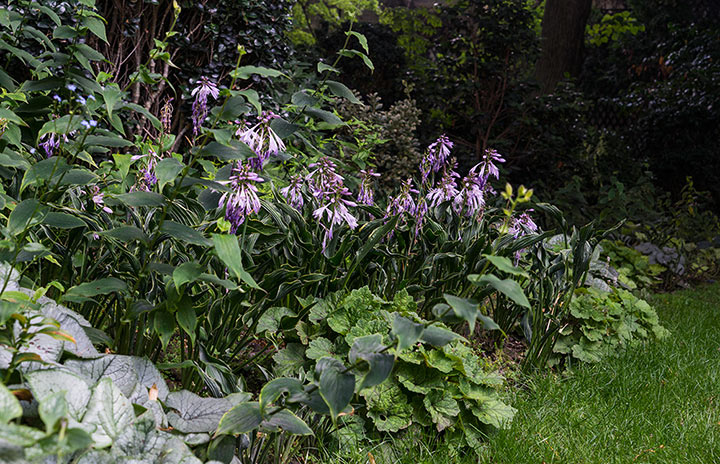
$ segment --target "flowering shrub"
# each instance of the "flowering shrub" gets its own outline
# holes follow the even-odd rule
[[[550,234],[538,230],[527,207],[533,190],[508,186],[498,194],[491,185],[499,179],[503,156],[489,149],[464,178],[457,170],[451,139],[443,135],[428,147],[413,177],[407,178],[391,197],[377,193],[372,158],[350,160],[337,156],[343,145],[334,132],[345,124],[331,106],[339,99],[358,103],[349,88],[329,78],[337,69],[321,61],[316,68],[322,77],[313,88],[301,88],[279,70],[240,64],[245,51],[238,47],[236,69],[221,82],[206,76],[192,83],[192,132],[181,145],[172,131],[172,101],[168,99],[157,115],[128,99],[132,85],[150,90],[159,83],[138,72],[124,88],[96,66],[104,57],[87,44],[89,35],[105,41],[104,23],[90,0],[68,3],[74,20],[67,26],[47,8],[37,10],[56,25],[52,38],[40,39],[22,11],[32,5],[20,0],[0,9],[4,60],[11,65],[0,68],[2,135],[0,139],[1,210],[5,220],[0,259],[9,263],[1,292],[3,352],[9,356],[0,373],[13,392],[23,389],[23,374],[43,362],[59,369],[77,364],[64,360],[65,346],[81,339],[94,357],[97,345],[113,356],[139,356],[155,361],[188,390],[175,398],[195,398],[194,392],[214,397],[197,400],[216,412],[212,426],[192,433],[215,434],[204,458],[221,445],[241,454],[254,431],[311,434],[305,418],[325,415],[333,425],[355,398],[363,398],[377,430],[391,430],[376,413],[388,400],[382,389],[412,392],[429,416],[416,421],[465,435],[465,444],[477,449],[480,424],[499,426],[513,415],[484,381],[485,367],[451,328],[511,331],[520,322],[528,337],[527,366],[545,366],[576,288],[582,285],[598,235],[591,225],[578,230],[569,228],[556,208],[539,203],[533,208],[554,216],[571,253],[554,252],[543,243]],[[319,312],[333,294],[345,295],[363,286],[373,299],[403,300],[404,307],[386,309],[358,331],[338,329],[330,315],[328,326],[346,341],[341,356],[315,356],[311,365],[300,354],[294,360],[308,369],[287,370],[249,394],[242,390],[250,366],[263,366],[287,316],[297,329],[292,336],[318,346]],[[444,362],[433,367],[458,388],[449,393],[391,376],[397,358],[412,365],[420,354]],[[33,312],[43,297],[66,305],[81,330],[72,336]],[[252,76],[269,77],[289,103],[269,107],[252,86]],[[114,383],[92,378],[103,399],[115,398],[126,417],[136,389],[116,393]],[[337,57],[358,58],[371,67],[365,37],[348,30],[346,46]],[[65,340],[47,359],[29,349],[38,334]],[[172,29],[150,53],[144,68],[171,63],[167,49]],[[87,429],[73,451],[117,444]],[[112,425],[147,429],[150,417],[132,417]],[[50,435],[73,419],[57,407],[65,421],[45,421]],[[187,414],[167,401],[167,416],[180,424]],[[193,447],[208,436],[184,437]],[[288,346],[275,357],[297,355]],[[35,37],[37,43],[27,48],[24,41]]]

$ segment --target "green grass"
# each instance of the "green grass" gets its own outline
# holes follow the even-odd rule
[[[672,332],[668,339],[631,348],[599,364],[581,366],[561,374],[547,374],[532,376],[524,381],[528,388],[516,390],[510,403],[519,410],[510,429],[500,431],[488,438],[487,454],[479,460],[476,456],[452,457],[451,450],[436,437],[407,435],[371,448],[378,464],[504,463],[509,464],[536,463],[720,463],[720,284],[669,294],[656,295],[652,300],[664,325]],[[345,459],[332,458],[325,462],[342,463],[368,463],[367,450],[358,450],[354,457]]]
[[[668,339],[627,350],[617,357],[596,365],[584,365],[563,376],[552,375],[530,378],[531,386],[528,392],[517,394],[514,405],[519,411],[510,429],[499,432],[489,440],[488,462],[499,463],[720,463],[720,284],[675,293],[658,295],[652,299],[663,323],[672,333]]]

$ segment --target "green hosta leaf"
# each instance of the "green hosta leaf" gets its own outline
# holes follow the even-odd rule
[[[260,407],[262,412],[266,414],[268,406],[276,402],[282,395],[287,395],[288,399],[293,399],[294,402],[298,402],[305,397],[304,385],[298,379],[290,378],[277,378],[264,385],[260,393],[259,400]]]
[[[530,304],[521,287],[517,282],[511,279],[499,279],[497,276],[490,274],[480,276],[476,275],[469,275],[468,279],[472,282],[478,285],[487,285],[502,293],[517,304],[528,309],[531,308]]]
[[[226,398],[212,398],[201,397],[187,390],[183,390],[178,392],[173,392],[169,394],[165,403],[166,407],[172,410],[167,413],[168,420],[171,426],[178,431],[184,433],[197,433],[206,432],[211,433],[215,431],[224,415],[233,408],[233,402]],[[218,428],[218,433],[221,433]]]
[[[193,261],[186,262],[177,267],[173,272],[173,280],[177,289],[181,288],[184,283],[191,283],[198,279],[201,274],[203,273],[204,269],[200,264]]]
[[[5,424],[14,419],[22,416],[22,408],[18,400],[4,384],[0,383],[0,423]]]
[[[460,412],[459,404],[453,398],[449,391],[443,391],[433,390],[423,398],[423,403],[430,414],[433,421],[436,425],[438,432],[442,431],[454,424],[456,418]]]
[[[149,241],[148,237],[143,231],[136,227],[132,226],[121,226],[109,230],[97,232],[98,235],[113,238],[123,242],[138,241],[145,243]]]
[[[27,228],[42,221],[47,213],[47,209],[43,206],[35,199],[30,199],[19,202],[10,214],[8,218],[7,232],[11,235],[17,235]]]
[[[250,274],[244,270],[242,262],[242,255],[239,246],[237,237],[233,235],[229,235],[213,234],[213,240],[218,257],[222,260],[235,275],[249,286],[256,289],[260,288]]]
[[[297,435],[315,435],[303,420],[298,417],[292,412],[286,409],[284,409],[273,414],[261,424],[263,428],[273,431],[285,431]]]
[[[43,224],[62,229],[71,229],[81,227],[85,227],[86,223],[82,220],[70,214],[57,212],[50,212],[45,215],[42,221]]]
[[[182,170],[186,166],[175,158],[166,158],[157,163],[155,170],[158,182],[158,188],[161,192],[164,186],[164,185],[175,180]]]
[[[116,278],[111,277],[96,280],[91,282],[87,282],[70,288],[63,298],[67,300],[72,301],[84,298],[90,298],[94,296],[107,294],[115,292],[127,292],[127,287],[126,283]]]
[[[465,340],[464,338],[448,329],[440,327],[436,325],[433,325],[426,328],[421,335],[421,340],[436,347],[441,347],[455,340]]]
[[[191,228],[185,225],[170,220],[166,220],[161,227],[162,232],[166,233],[174,238],[188,243],[208,247],[214,243],[207,238],[199,231]]]
[[[135,207],[157,207],[165,204],[165,197],[157,193],[152,192],[136,191],[137,192],[132,192],[115,196],[116,199],[128,206]]]
[[[190,336],[193,343],[195,342],[195,332],[197,324],[197,315],[193,306],[193,299],[188,295],[184,295],[174,306],[176,310],[175,312],[178,325]]]
[[[318,379],[319,391],[323,399],[328,406],[332,420],[334,423],[338,415],[349,403],[355,391],[355,377],[350,372],[345,372],[345,367],[340,361],[327,357],[319,359],[315,368],[315,372]]]
[[[392,329],[392,334],[398,339],[397,350],[401,351],[411,347],[419,340],[424,330],[424,324],[416,323],[395,312]]]
[[[362,104],[360,100],[354,95],[350,89],[343,84],[339,82],[328,80],[326,83],[331,92],[337,96],[344,98],[354,104]]]
[[[245,402],[235,406],[226,413],[221,419],[217,429],[217,434],[222,434],[237,435],[250,432],[258,428],[263,421],[259,402]]]
[[[381,384],[390,374],[394,364],[394,356],[382,351],[386,348],[382,341],[382,337],[378,334],[356,338],[351,348],[349,355],[349,361],[354,364],[360,359],[366,361],[369,366],[369,371],[363,378],[357,390]]]
[[[160,336],[163,348],[166,348],[176,328],[174,315],[167,311],[160,310],[155,312],[154,317],[154,328],[156,333]]]
[[[110,446],[114,440],[122,434],[126,428],[130,426],[134,418],[134,412],[130,402],[112,382],[109,378],[103,378],[95,387],[89,402],[87,411],[82,420],[82,426],[95,428],[91,435],[95,442],[95,446],[99,448]]]
[[[509,258],[501,256],[497,256],[484,254],[483,257],[487,259],[499,270],[510,274],[524,277],[528,278],[529,276],[526,271],[520,268],[515,266]]]

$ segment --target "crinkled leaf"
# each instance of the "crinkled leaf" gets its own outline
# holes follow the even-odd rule
[[[130,402],[112,382],[109,378],[103,378],[94,389],[85,414],[82,420],[82,426],[94,426],[95,430],[91,434],[96,447],[100,448],[111,445],[114,440],[121,435],[128,426],[133,422],[134,412]]]

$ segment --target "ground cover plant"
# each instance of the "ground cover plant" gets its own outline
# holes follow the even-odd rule
[[[342,62],[350,61],[374,71],[367,37],[348,24],[335,55],[295,67],[247,65],[248,53],[263,54],[239,44],[219,50],[212,74],[196,76],[172,62],[193,20],[177,2],[157,6],[163,12],[159,35],[133,49],[134,70],[112,45],[136,26],[112,27],[93,0],[35,2],[17,0],[0,7],[0,210],[2,226],[0,256],[0,447],[15,462],[204,462],[283,463],[318,460],[331,448],[342,460],[376,440],[400,441],[434,432],[454,456],[485,456],[489,437],[510,426],[516,413],[505,377],[612,357],[620,348],[667,335],[650,305],[624,289],[652,284],[642,260],[613,241],[621,225],[571,224],[556,206],[536,200],[532,189],[504,182],[506,156],[481,142],[476,163],[460,168],[455,156],[462,139],[436,134],[423,150],[414,132],[420,117],[407,85],[405,98],[385,113],[366,109],[355,92],[340,82]],[[496,362],[503,345],[514,341],[524,349],[515,367]],[[258,21],[275,21],[272,11],[262,9]],[[391,165],[395,153],[403,153],[401,167]],[[675,228],[692,226],[675,218]],[[226,24],[209,36],[224,35]],[[513,8],[501,2],[495,12]],[[283,47],[283,62],[293,54]],[[311,10],[320,17],[333,11]]]

